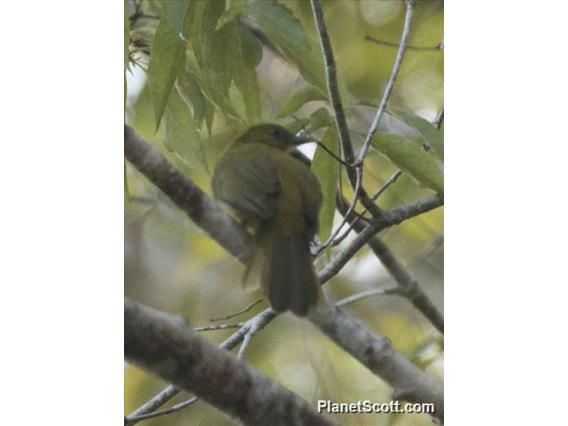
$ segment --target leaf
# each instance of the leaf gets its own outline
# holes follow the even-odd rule
[[[158,129],[167,104],[174,83],[179,69],[183,64],[185,59],[184,44],[169,24],[166,19],[162,18],[159,23],[153,40],[149,62],[148,79],[156,123],[156,130]]]
[[[220,29],[228,23],[233,21],[244,9],[246,5],[247,0],[226,0],[225,10],[219,18],[216,25],[215,29],[216,31]]]
[[[164,9],[164,14],[167,20],[174,31],[178,34],[182,33],[183,26],[183,22],[188,8],[189,0],[162,0],[162,4]]]
[[[288,58],[296,65],[299,71],[307,82],[325,91],[324,68],[319,48],[307,35],[300,22],[287,7],[272,0],[249,0],[245,12],[256,21],[273,42],[277,44]]]
[[[243,98],[246,116],[248,124],[254,124],[261,121],[261,110],[260,89],[255,69],[244,65],[240,74],[234,78]]]
[[[224,3],[217,1],[192,1],[187,16],[184,22],[184,34],[190,39],[203,83],[202,87],[207,98],[211,99],[230,122],[240,119],[239,115],[231,105],[229,97],[229,89],[236,74],[242,70],[242,63],[240,39],[234,22],[229,23],[217,31],[214,31],[216,24],[224,9]]]
[[[205,121],[208,132],[209,137],[211,137],[212,133],[212,128],[215,115],[215,111],[214,107],[210,102],[206,102],[205,109]]]
[[[327,108],[322,107],[311,114],[310,119],[310,131],[313,132],[323,127],[330,127],[334,128],[335,127],[333,119]]]
[[[246,120],[249,125],[257,123],[261,121],[261,105],[260,88],[256,71],[256,66],[258,63],[258,57],[262,55],[262,50],[258,42],[254,43],[249,40],[250,36],[247,31],[242,28],[235,27],[239,35],[240,45],[240,49],[236,52],[234,52],[236,65],[238,69],[233,78],[241,93],[245,109]]]
[[[181,69],[177,79],[176,86],[178,90],[178,93],[186,103],[191,105],[193,112],[193,118],[196,124],[197,128],[201,128],[204,119],[205,111],[205,104],[206,100],[199,84],[193,76],[186,70]]]
[[[320,211],[319,220],[320,224],[318,233],[320,241],[325,242],[331,234],[336,206],[336,198],[337,184],[339,176],[339,169],[337,161],[326,152],[318,145],[313,158],[311,169],[318,178],[322,187],[323,199],[323,204]],[[330,150],[336,154],[338,151],[338,140],[337,135],[334,129],[328,129],[321,142]]]
[[[248,29],[241,24],[237,23],[237,29],[239,32],[244,60],[249,66],[254,67],[258,66],[262,60],[263,55],[263,51],[261,43],[258,40]]]
[[[207,172],[208,167],[198,129],[192,117],[188,106],[180,96],[177,90],[174,90],[171,95],[167,106],[166,123],[166,136],[165,145],[168,150],[178,153],[181,157],[191,164],[199,163]]]
[[[421,136],[425,142],[431,146],[443,161],[444,155],[444,134],[443,130],[439,130],[432,124],[430,122],[419,116],[400,111],[393,111],[393,114],[410,126],[414,128]]]
[[[287,117],[298,110],[305,104],[311,101],[318,100],[326,100],[327,98],[325,94],[318,88],[312,85],[308,85],[301,88],[290,96],[284,103],[280,111],[277,115],[277,118],[282,118]]]
[[[431,151],[424,150],[422,146],[414,141],[390,134],[386,133],[379,133],[372,139],[372,145],[402,170],[407,172],[423,185],[443,195],[444,187],[444,182],[443,171],[437,158]]]

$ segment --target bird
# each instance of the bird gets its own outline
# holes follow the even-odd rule
[[[284,127],[274,124],[260,124],[250,128],[236,138],[217,162],[212,176],[212,188],[215,198],[225,205],[242,224],[254,234],[255,246],[248,260],[243,278],[244,289],[262,288],[272,308],[278,312],[290,311],[301,318],[325,299],[314,270],[310,246],[318,230],[318,218],[323,199],[320,182],[306,163],[298,159],[296,147],[301,144],[312,141],[311,137],[294,135]]]

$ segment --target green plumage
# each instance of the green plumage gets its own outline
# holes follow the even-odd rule
[[[235,141],[216,165],[212,185],[215,196],[229,206],[245,224],[255,231],[256,249],[247,267],[243,282],[246,288],[261,285],[272,307],[278,311],[290,310],[300,316],[306,315],[309,308],[317,303],[320,292],[309,249],[309,243],[317,231],[319,211],[323,200],[319,181],[306,165],[289,154],[289,150],[307,140],[296,137],[280,126],[272,125],[262,125],[251,128]]]

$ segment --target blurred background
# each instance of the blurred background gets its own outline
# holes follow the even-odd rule
[[[126,163],[127,196],[125,203],[125,292],[127,296],[164,311],[185,316],[193,326],[209,325],[211,319],[237,312],[258,298],[261,294],[244,292],[239,284],[244,268],[171,204],[167,198],[132,167]],[[280,316],[255,336],[244,359],[260,371],[309,401],[315,406],[318,399],[346,402],[366,400],[377,402],[391,401],[391,388],[322,335],[313,325],[288,313]],[[360,144],[375,111],[370,105],[377,105],[393,64],[397,48],[367,40],[367,36],[397,45],[402,31],[405,7],[402,1],[345,1],[322,1],[338,67],[339,76],[345,88],[343,99],[350,111],[349,122],[356,145]],[[200,161],[169,148],[164,125],[157,132],[147,79],[148,56],[144,53],[144,39],[150,47],[157,21],[150,18],[130,20],[131,62],[127,74],[126,121],[155,146],[187,176],[210,194],[211,171],[221,152],[235,137],[235,126],[219,110],[214,110],[210,133],[204,124],[199,129],[201,157]],[[395,348],[434,376],[443,378],[443,342],[438,332],[408,301],[397,296],[373,296],[349,305],[344,308],[370,329],[390,338]],[[439,208],[384,231],[379,235],[438,306],[443,310],[443,209]],[[443,108],[443,49],[408,49],[389,107],[435,122]],[[260,90],[262,121],[289,124],[294,121],[291,117],[276,118],[288,96],[306,82],[297,67],[269,46],[264,45],[261,63],[256,68]],[[328,297],[334,301],[368,289],[393,287],[395,283],[370,250],[365,247],[324,287]],[[417,4],[409,44],[418,47],[434,47],[443,42],[443,2],[423,0]],[[125,414],[131,412],[168,384],[130,364],[125,364]],[[139,423],[150,425],[229,425],[234,423],[206,404],[199,402],[180,412]],[[333,416],[343,425],[431,425],[427,416],[416,414],[342,414]],[[379,205],[387,210],[433,193],[404,173],[379,199]],[[376,191],[398,168],[376,151],[371,150],[366,162],[364,183],[369,192]],[[278,1],[289,9],[311,38],[317,41],[309,1]],[[316,101],[307,103],[294,113],[300,120],[309,117],[325,104]],[[144,1],[139,4],[149,16],[159,16],[165,11],[161,2]],[[235,330],[202,332],[211,342],[221,342]],[[250,312],[223,322],[232,323],[246,320],[267,306],[264,301]],[[387,116],[382,126],[383,131],[398,124]],[[332,250],[331,256],[352,240],[352,235]],[[137,4],[127,2],[128,11],[131,16]],[[191,395],[180,394],[172,402],[180,402]],[[323,255],[316,265],[320,269],[327,259]],[[305,152],[312,156],[315,146]]]

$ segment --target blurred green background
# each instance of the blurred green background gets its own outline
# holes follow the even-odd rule
[[[126,163],[127,194],[125,205],[125,293],[129,297],[170,313],[183,315],[195,326],[210,324],[210,319],[238,311],[259,297],[259,293],[247,293],[241,289],[240,282],[244,268],[171,204],[167,198],[132,167]],[[248,363],[315,405],[318,399],[346,402],[365,400],[380,402],[391,400],[390,388],[308,323],[288,313],[280,316],[254,337],[244,358]],[[322,2],[338,66],[339,77],[345,88],[344,101],[351,112],[349,122],[357,146],[367,130],[374,110],[364,105],[369,102],[376,105],[392,68],[397,49],[364,40],[368,36],[393,43],[400,41],[405,9],[403,2],[374,0],[362,1],[335,0]],[[168,148],[163,124],[157,132],[146,72],[149,57],[143,52],[145,43],[150,47],[157,20],[149,18],[130,21],[130,64],[127,72],[126,121],[159,149],[184,173],[210,194],[211,169],[220,153],[235,136],[235,127],[219,109],[214,110],[210,134],[205,123],[198,128],[202,161]],[[372,330],[390,338],[396,348],[434,376],[443,378],[443,344],[438,332],[409,302],[396,296],[374,296],[349,305],[345,309]],[[443,310],[443,209],[437,209],[382,232],[381,237],[439,307]],[[408,50],[390,102],[390,108],[414,114],[433,122],[443,107],[443,51]],[[279,121],[276,117],[289,94],[306,83],[294,65],[265,46],[261,62],[256,69],[260,90],[262,121],[294,123],[290,116]],[[329,298],[335,300],[364,290],[394,286],[392,279],[369,249],[363,248],[325,288]],[[418,1],[409,44],[415,46],[436,46],[443,41],[443,1]],[[125,414],[129,413],[167,385],[152,375],[126,363],[125,368]],[[205,403],[200,402],[178,413],[141,422],[148,425],[229,425],[234,423]],[[343,425],[424,425],[432,423],[425,415],[341,414],[332,416]],[[380,207],[393,208],[433,193],[405,173],[379,200]],[[374,191],[398,169],[383,156],[372,150],[366,162],[364,183],[369,192]],[[308,1],[280,1],[299,21],[309,36],[316,40],[310,5]],[[162,2],[142,1],[141,8],[147,15],[160,16],[166,9]],[[295,113],[299,119],[305,118],[322,106],[323,102],[309,102]],[[233,330],[203,332],[213,342],[222,342]],[[266,307],[265,301],[252,311],[228,322],[243,321]],[[127,2],[129,15],[134,12],[134,2]],[[178,402],[190,396],[181,394],[172,401]],[[332,249],[332,255],[352,239]],[[326,262],[325,257],[316,264],[320,267]]]

